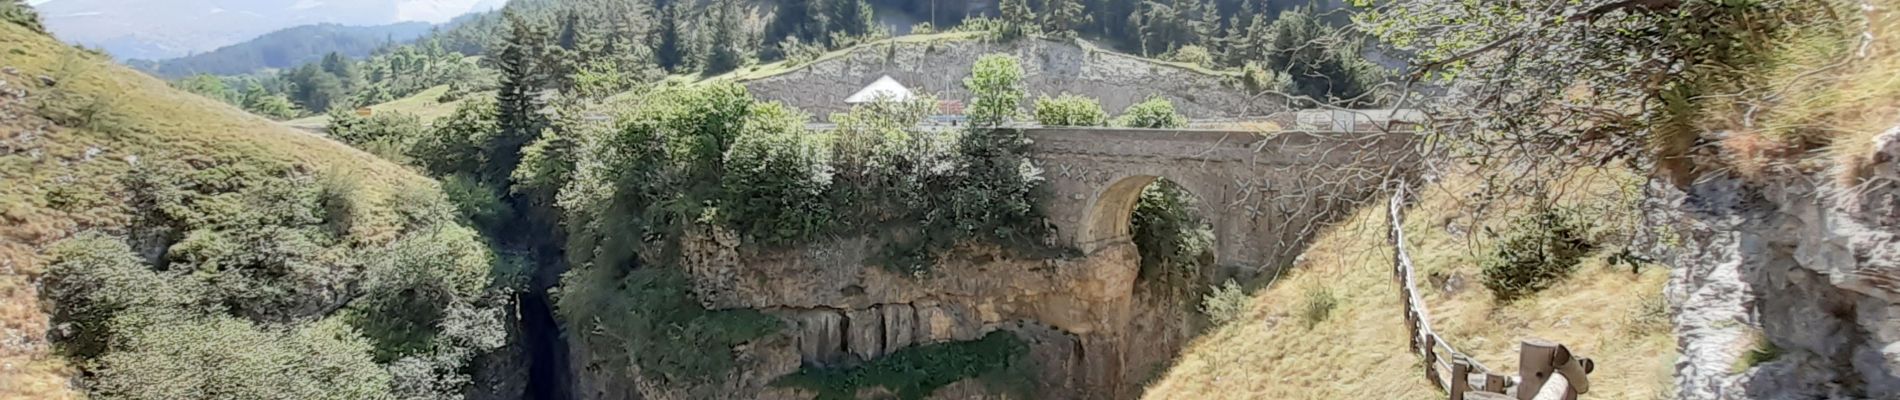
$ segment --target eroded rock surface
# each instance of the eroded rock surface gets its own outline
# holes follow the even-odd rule
[[[1851,185],[1832,179],[1834,172],[1787,172],[1754,183],[1723,177],[1702,180],[1657,209],[1668,230],[1660,239],[1675,269],[1667,291],[1672,303],[1682,357],[1676,366],[1680,399],[1727,399],[1900,398],[1900,262],[1900,164],[1900,130],[1894,130],[1868,144],[1878,149]],[[1770,349],[1779,355],[1751,367],[1749,352]]]

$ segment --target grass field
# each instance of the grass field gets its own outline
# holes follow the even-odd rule
[[[1185,350],[1173,368],[1148,389],[1148,399],[1319,399],[1323,398],[1434,399],[1444,395],[1424,380],[1418,357],[1408,353],[1396,285],[1390,277],[1391,252],[1386,243],[1385,203],[1379,200],[1318,237],[1299,265],[1255,294],[1253,306],[1241,321],[1212,331]],[[1479,219],[1464,215],[1475,181],[1457,179],[1423,188],[1405,223],[1422,282],[1421,292],[1436,328],[1462,350],[1501,373],[1515,373],[1517,343],[1532,336],[1561,342],[1598,362],[1590,398],[1648,400],[1667,394],[1675,351],[1665,315],[1656,313],[1667,270],[1654,265],[1635,275],[1626,267],[1610,267],[1605,250],[1584,261],[1574,277],[1536,297],[1508,305],[1496,304],[1481,283],[1478,258],[1492,249],[1480,233],[1483,226],[1499,226],[1524,206],[1507,200],[1495,203],[1491,217]],[[1581,172],[1567,185],[1578,190],[1562,198],[1572,204],[1624,205],[1633,176],[1621,171]],[[1308,328],[1299,317],[1312,292],[1331,292],[1338,303],[1328,318]],[[1628,229],[1635,215],[1626,208],[1609,207],[1612,211],[1599,215],[1599,230]]]
[[[449,91],[448,85],[439,85],[409,96],[368,107],[375,113],[401,113],[417,116],[426,124],[453,113],[462,103],[471,99],[494,96],[494,91],[470,93],[455,101],[440,103],[437,99]],[[315,131],[326,128],[329,122],[328,115],[318,115],[283,122],[299,129]]]
[[[0,74],[10,88],[26,87],[30,95],[23,99],[0,95],[0,399],[64,399],[78,396],[69,386],[74,369],[63,363],[43,337],[48,328],[34,283],[42,270],[40,251],[44,246],[83,230],[120,230],[130,219],[120,178],[135,164],[147,160],[175,160],[189,163],[212,162],[271,163],[296,166],[325,176],[348,178],[360,183],[350,202],[365,205],[361,219],[352,220],[352,233],[386,240],[395,234],[399,220],[388,205],[397,191],[434,190],[434,182],[347,146],[244,112],[223,103],[172,89],[164,82],[113,63],[104,56],[81,51],[11,24],[0,23],[0,67],[17,69],[18,75]],[[53,86],[39,84],[41,75],[57,81]]]

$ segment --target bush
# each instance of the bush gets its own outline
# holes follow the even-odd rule
[[[749,240],[769,245],[787,245],[809,240],[833,228],[833,211],[825,196],[832,182],[829,144],[804,129],[805,116],[776,103],[767,103],[756,107],[747,118],[744,130],[726,154],[726,173],[722,180],[724,196],[721,201],[720,215],[724,223]]]
[[[1322,286],[1317,288],[1310,288],[1306,293],[1304,301],[1301,307],[1301,320],[1308,330],[1329,318],[1338,304],[1338,300],[1329,288]]]
[[[480,99],[462,103],[451,115],[438,119],[433,126],[409,147],[408,154],[420,166],[435,176],[447,176],[459,174],[478,175],[488,163],[485,155],[490,154],[487,148],[500,130],[498,108],[493,99]]]
[[[52,322],[67,327],[53,331],[53,337],[67,354],[83,360],[103,355],[119,333],[113,329],[113,321],[119,316],[135,310],[168,309],[182,306],[193,301],[189,297],[170,288],[164,278],[143,264],[124,241],[96,233],[85,233],[58,243],[48,251],[50,263],[46,270],[41,295],[50,301]]]
[[[795,66],[805,64],[816,60],[825,53],[825,49],[821,44],[815,43],[806,43],[802,41],[795,36],[789,36],[779,43],[779,47],[784,55],[785,62],[787,66]]]
[[[1143,190],[1131,218],[1134,241],[1140,255],[1140,277],[1143,281],[1157,283],[1168,289],[1189,290],[1198,285],[1202,267],[1211,264],[1214,235],[1211,229],[1197,213],[1196,203],[1189,193],[1177,184],[1165,179],[1159,179]]]
[[[1185,128],[1187,124],[1186,118],[1176,112],[1172,102],[1164,98],[1155,96],[1127,108],[1116,121],[1116,125],[1124,127],[1158,129],[1172,129]]]
[[[1212,55],[1207,48],[1197,45],[1187,45],[1173,51],[1167,58],[1172,61],[1190,64],[1203,67],[1212,67],[1215,63]]]
[[[907,348],[855,367],[839,369],[806,368],[773,381],[773,386],[803,388],[818,392],[816,399],[854,400],[861,390],[881,387],[894,393],[897,398],[914,400],[926,398],[939,388],[967,379],[984,377],[998,371],[1005,371],[1027,362],[1022,358],[1028,351],[1028,344],[1007,331],[995,331],[976,341],[943,343]]]
[[[669,384],[704,384],[727,378],[736,363],[732,350],[736,345],[771,334],[782,328],[779,320],[750,309],[712,310],[705,309],[689,290],[689,282],[683,273],[671,268],[646,268],[630,271],[622,266],[596,265],[569,272],[563,279],[564,293],[558,298],[558,306],[565,319],[577,325],[572,331],[601,359],[623,372],[634,367],[645,377]]]
[[[1596,250],[1597,246],[1587,235],[1591,227],[1589,220],[1573,209],[1547,207],[1531,215],[1518,219],[1512,223],[1512,229],[1490,257],[1482,261],[1484,284],[1497,300],[1507,302],[1533,295],[1554,285],[1572,274],[1581,258]]]
[[[1105,126],[1109,119],[1099,102],[1091,98],[1066,94],[1056,98],[1042,97],[1036,101],[1034,114],[1039,123],[1046,126]]]
[[[425,135],[425,129],[421,120],[413,115],[398,113],[380,113],[367,117],[358,116],[353,110],[338,108],[329,112],[330,121],[327,130],[332,138],[393,162],[405,163],[412,146]]]
[[[512,206],[505,201],[506,193],[501,189],[464,174],[446,176],[442,181],[442,189],[447,199],[456,209],[461,216],[471,222],[476,227],[490,233],[500,233],[509,228],[509,224],[516,220],[516,213]]]
[[[102,356],[92,368],[89,388],[94,399],[260,399],[281,398],[346,400],[384,397],[389,389],[390,377],[368,357],[369,345],[345,325],[326,322],[287,332],[271,332],[234,318],[222,317],[168,322],[127,334],[118,351]]]
[[[1212,291],[1203,297],[1201,310],[1215,326],[1222,326],[1239,320],[1244,317],[1252,302],[1252,296],[1234,280],[1228,280],[1223,285],[1212,288]]]
[[[25,27],[35,32],[42,33],[46,32],[37,12],[23,0],[0,0],[0,21],[11,23]]]

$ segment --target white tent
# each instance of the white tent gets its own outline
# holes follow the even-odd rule
[[[896,101],[907,101],[913,99],[914,93],[887,74],[854,94],[846,98],[845,103],[850,104],[857,104],[868,103],[879,100]]]

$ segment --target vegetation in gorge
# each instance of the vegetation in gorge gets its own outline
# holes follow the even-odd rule
[[[880,388],[890,391],[898,399],[915,400],[925,398],[937,389],[969,378],[980,378],[999,386],[1008,386],[1010,379],[1028,379],[1020,375],[1031,373],[1024,370],[1029,361],[1023,358],[1029,346],[1013,333],[998,330],[974,341],[939,343],[903,349],[860,365],[843,368],[804,368],[797,372],[777,379],[773,384],[779,386],[804,388],[817,392],[816,400],[844,400],[857,398],[861,390]]]

